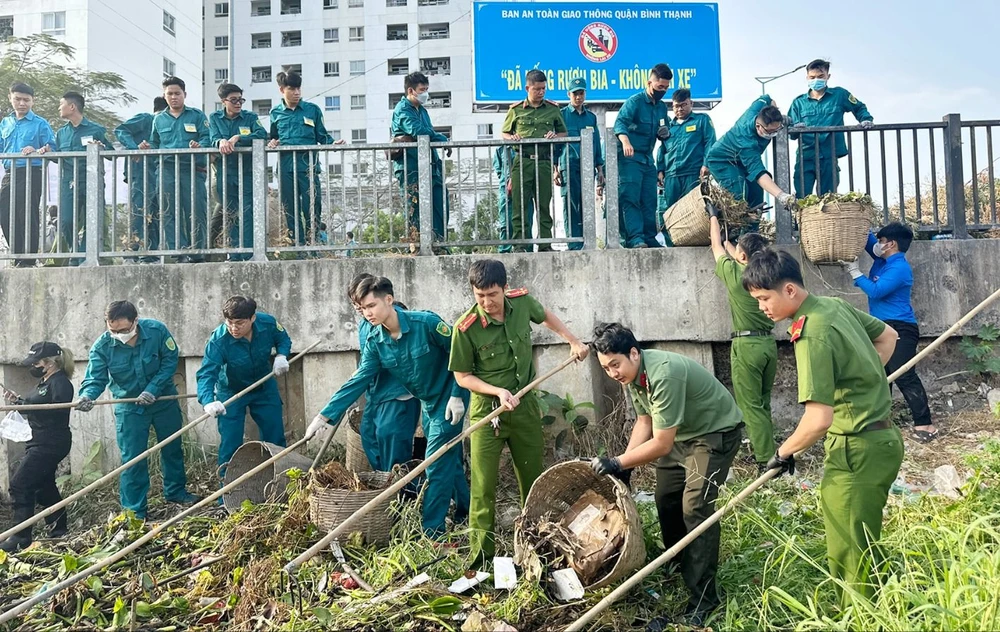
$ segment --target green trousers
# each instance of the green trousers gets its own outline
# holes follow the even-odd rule
[[[736,402],[743,415],[747,434],[757,463],[766,463],[776,451],[773,423],[771,417],[771,393],[775,378],[777,362],[777,353],[776,342],[773,336],[748,337],[733,338],[731,346],[731,375]]]
[[[500,415],[498,433],[490,424],[472,434],[470,455],[471,467],[471,497],[469,518],[471,551],[473,560],[480,562],[493,557],[495,553],[495,540],[494,536],[496,492],[500,459],[504,446],[509,448],[518,484],[521,505],[523,505],[531,486],[543,470],[544,441],[539,403],[533,392],[522,397],[518,407],[512,411]],[[481,396],[473,393],[471,408],[470,423],[474,424],[483,418],[490,407],[476,402]]]
[[[820,489],[826,536],[828,561],[831,575],[846,582],[863,595],[870,598],[874,593],[874,587],[867,582],[870,569],[879,565],[881,560],[877,545],[881,532],[882,518],[890,487],[898,474],[903,457],[903,440],[897,427],[851,435],[828,434],[825,443],[824,474]],[[845,606],[850,601],[846,593],[840,593]]]
[[[511,174],[512,187],[511,192],[513,211],[511,215],[512,239],[528,239],[532,237],[530,230],[531,222],[524,214],[525,204],[530,213],[532,199],[538,212],[539,239],[552,238],[553,220],[550,207],[552,195],[552,162],[547,159],[522,158],[518,155],[512,163]],[[514,245],[514,251],[528,252],[532,250],[531,245]],[[539,251],[551,251],[551,244],[539,244]]]

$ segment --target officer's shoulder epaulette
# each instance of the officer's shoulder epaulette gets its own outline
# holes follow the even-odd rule
[[[515,298],[522,297],[528,295],[529,291],[526,287],[520,287],[522,288],[508,289],[505,293],[506,298]]]
[[[513,103],[509,106],[509,110],[513,110],[519,106],[524,106],[522,105],[526,102],[524,101],[521,101]]]
[[[544,101],[545,103],[556,107],[560,107],[559,104],[551,100],[545,99]]]
[[[470,311],[459,321],[457,325],[457,329],[462,332],[466,332],[477,319],[475,312]]]

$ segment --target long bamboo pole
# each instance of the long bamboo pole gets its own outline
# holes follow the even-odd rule
[[[44,410],[54,410],[77,407],[81,401],[77,400],[68,402],[43,404],[25,404],[19,405],[13,404],[0,406],[0,412],[19,411],[17,412]],[[111,405],[131,403],[139,403],[139,398],[124,398],[122,399],[100,399],[93,402],[95,406],[102,405]],[[157,397],[156,402],[194,398],[197,397],[197,394],[177,394]]]

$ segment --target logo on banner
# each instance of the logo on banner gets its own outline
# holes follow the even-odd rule
[[[609,25],[599,22],[594,22],[584,27],[580,34],[579,43],[580,49],[585,58],[591,61],[600,63],[610,60],[617,51],[618,40],[614,31]]]

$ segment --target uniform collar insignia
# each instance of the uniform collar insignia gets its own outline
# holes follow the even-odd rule
[[[796,342],[802,335],[806,319],[806,315],[803,315],[793,323],[788,331],[790,335],[791,342]]]
[[[639,383],[642,388],[648,389],[648,380],[647,375],[644,370],[639,377]]]

